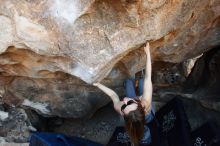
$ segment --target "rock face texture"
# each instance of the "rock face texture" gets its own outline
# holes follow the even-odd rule
[[[7,142],[12,142],[21,143],[26,142],[28,137],[29,137],[29,130],[30,132],[32,128],[34,129],[31,125],[31,124],[27,116],[27,115],[23,109],[20,109],[12,108],[8,110],[8,118],[4,120],[0,119],[0,136],[1,138],[6,137],[3,139]],[[0,142],[1,144],[5,142]]]
[[[179,63],[202,54],[202,53],[211,49],[215,46],[220,45],[220,0],[175,0],[72,0],[44,0],[40,1],[28,0],[0,0],[0,95],[2,101],[10,105],[29,107],[46,116],[72,117],[76,118],[91,115],[99,108],[109,102],[109,98],[100,91],[88,84],[99,81],[119,91],[121,91],[122,85],[124,79],[132,76],[137,72],[144,68],[145,60],[145,56],[142,48],[146,42],[150,42],[153,61],[157,61],[175,63]],[[118,94],[123,95],[122,91]]]
[[[111,70],[114,65],[131,51],[139,48],[148,41],[152,42],[152,50],[154,59],[172,62],[180,62],[186,59],[196,56],[218,44],[220,36],[219,31],[219,27],[220,5],[218,0],[186,1],[180,0],[176,1],[162,0],[155,0],[157,1],[147,0],[143,1],[123,0],[118,1],[114,0],[97,1],[91,0],[67,0],[65,1],[55,0],[33,1],[31,0],[14,1],[2,0],[0,9],[1,13],[0,20],[1,33],[0,38],[1,42],[0,51],[2,53],[6,51],[9,46],[15,46],[17,50],[21,47],[47,57],[54,57],[56,63],[51,65],[55,69],[47,68],[45,70],[54,71],[62,71],[78,77],[89,83],[103,79]],[[59,57],[67,60],[59,60]],[[32,74],[28,77],[35,77]],[[23,75],[18,72],[17,75]]]
[[[219,88],[220,86],[220,75],[219,77],[220,71],[220,47],[217,47],[206,53],[204,53],[204,55],[198,59],[191,73],[185,83],[186,92],[194,94],[194,98],[198,101],[205,107],[216,110],[216,111],[220,112],[220,100],[219,96],[220,92]]]

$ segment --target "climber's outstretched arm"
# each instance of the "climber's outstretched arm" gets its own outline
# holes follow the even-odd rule
[[[146,113],[149,112],[151,106],[152,98],[152,89],[153,91],[152,86],[151,75],[152,69],[151,64],[151,60],[150,49],[149,44],[148,42],[144,48],[144,50],[146,54],[146,67],[145,71],[144,84],[143,94],[141,99],[143,106],[144,104],[145,110]]]
[[[120,105],[119,107],[120,103],[120,100],[118,95],[111,89],[105,86],[100,83],[93,83],[94,86],[96,86],[109,96],[112,100],[114,105],[114,108],[118,111],[120,111]]]

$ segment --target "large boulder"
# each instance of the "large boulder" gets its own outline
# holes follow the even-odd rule
[[[205,0],[200,1],[194,0],[181,0],[177,1],[159,0],[154,1],[150,0],[141,1],[123,0],[118,1],[114,0],[99,1],[89,0],[68,0],[64,1],[58,0],[33,1],[29,0],[16,0],[14,1],[2,0],[0,9],[1,13],[0,18],[1,39],[0,52],[4,53],[9,46],[14,46],[18,49],[22,47],[47,57],[62,57],[68,60],[59,60],[58,63],[52,65],[58,70],[65,72],[78,77],[88,83],[102,80],[111,70],[115,64],[131,51],[139,48],[149,40],[151,43],[151,48],[155,60],[160,60],[172,62],[180,62],[192,57],[197,56],[213,46],[218,45],[220,36],[219,31],[219,23],[220,13],[219,8],[220,4],[218,0],[209,1]],[[23,74],[17,73],[17,75],[23,76]],[[29,62],[33,61],[29,58]]]
[[[176,1],[160,0],[147,0],[143,1],[137,0],[67,0],[63,1],[59,0],[46,0],[42,1],[26,0],[0,0],[0,7],[0,76],[0,96],[6,104],[12,105],[29,107],[44,115],[50,116],[73,117],[83,117],[91,114],[99,108],[109,102],[109,98],[96,88],[89,85],[94,82],[101,81],[116,90],[120,95],[124,95],[121,89],[125,78],[133,76],[137,72],[144,68],[145,58],[143,47],[146,42],[150,42],[151,50],[153,61],[179,63],[199,55],[220,44],[220,4],[219,0],[214,0],[210,1],[204,0],[180,0]]]

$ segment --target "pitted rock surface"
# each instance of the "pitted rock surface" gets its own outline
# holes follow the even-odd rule
[[[3,143],[10,142],[22,143],[27,142],[28,139],[30,135],[31,128],[33,128],[35,130],[32,126],[24,109],[18,108],[11,108],[7,110],[8,115],[9,115],[6,119],[2,120],[0,118],[0,137],[1,137],[5,140],[1,142]]]

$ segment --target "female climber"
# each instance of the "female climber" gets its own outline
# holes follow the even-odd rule
[[[149,128],[145,124],[148,123],[152,120],[154,115],[153,114],[151,108],[152,94],[151,67],[151,57],[149,48],[149,44],[148,42],[144,48],[144,50],[147,58],[146,61],[146,69],[145,73],[144,78],[139,80],[139,95],[141,96],[136,96],[135,92],[133,92],[135,87],[134,86],[134,81],[131,79],[126,80],[125,83],[126,97],[124,97],[122,101],[120,101],[119,96],[111,89],[99,83],[95,83],[92,85],[96,86],[109,96],[112,100],[113,102],[114,108],[120,115],[124,117],[125,125],[125,127],[127,131],[130,138],[134,145],[138,145],[140,142],[143,143],[147,144],[151,143],[151,136]]]

